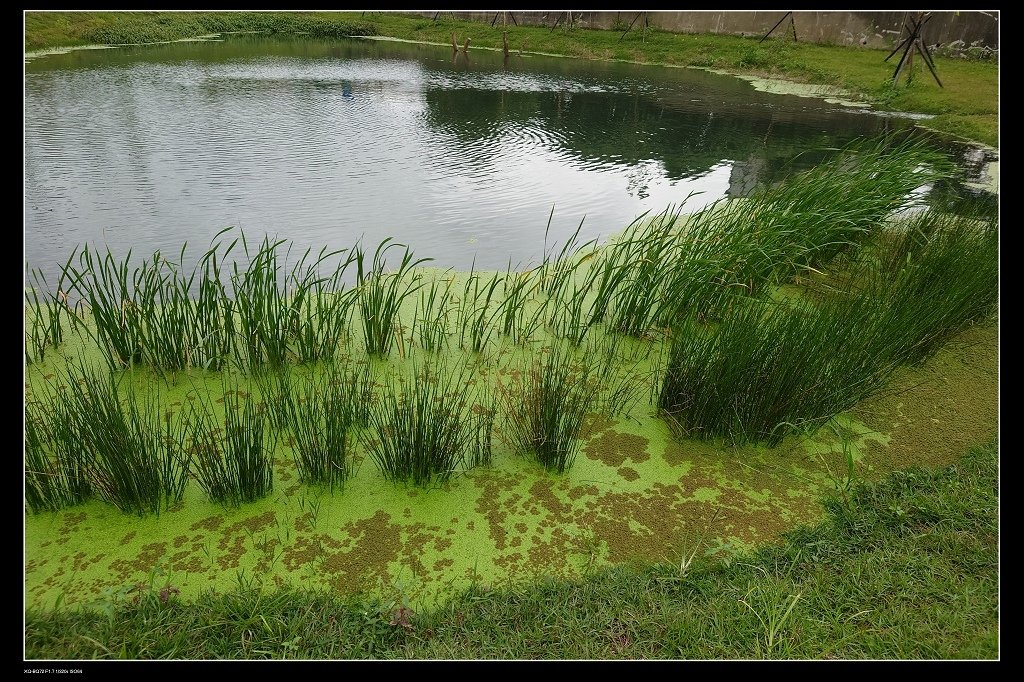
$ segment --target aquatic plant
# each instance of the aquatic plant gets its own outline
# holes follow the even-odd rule
[[[67,403],[61,400],[62,392],[58,389],[47,389],[42,399],[30,395],[25,398],[25,476],[26,500],[33,511],[54,510],[84,502],[92,496],[90,453],[83,447],[73,421],[66,412]]]
[[[351,468],[350,458],[355,438],[352,431],[357,422],[363,396],[359,388],[359,377],[349,365],[331,363],[303,379],[293,383],[285,403],[286,417],[295,464],[300,480],[304,482],[329,485],[332,492],[336,485],[342,485],[349,475]]]
[[[713,317],[723,314],[736,294],[750,296],[853,250],[892,213],[915,202],[911,191],[948,173],[948,168],[919,141],[884,141],[851,145],[828,162],[774,186],[763,187],[741,202],[718,201],[684,218],[671,206],[655,217],[640,216],[619,236],[590,255],[566,246],[556,260],[547,255],[543,267],[548,295],[554,297],[553,330],[578,344],[591,326],[606,320],[612,329],[635,336],[670,326],[689,315]],[[589,258],[593,258],[583,280],[570,287],[570,275]],[[582,314],[582,302],[589,297],[589,313]]]
[[[995,219],[987,222],[928,213],[882,232],[878,243],[884,247],[842,266],[843,274],[811,295],[789,300],[749,299],[735,306],[716,327],[705,324],[693,317],[676,326],[657,403],[667,418],[684,435],[702,438],[722,437],[739,442],[751,440],[777,444],[785,434],[813,427],[880,390],[899,364],[919,361],[936,350],[949,335],[990,314],[998,301],[998,231]]]
[[[779,302],[768,299],[753,299],[736,306],[714,329],[692,318],[676,328],[659,397],[658,406],[681,435],[699,438],[727,438],[735,442],[764,441],[773,446],[792,430],[812,427],[876,391],[898,364],[890,354],[876,354],[878,326],[872,318],[878,313],[868,299],[837,299],[821,307],[805,301]]]
[[[579,235],[585,220],[585,216],[556,256],[553,244],[550,250],[547,243],[553,211],[553,207],[545,231],[542,263],[537,269],[540,290],[546,295],[534,317],[544,320],[544,325],[554,334],[571,339],[577,346],[589,327],[582,321],[582,306],[591,282],[586,281],[581,285],[577,284],[577,273],[592,256],[597,239],[580,242]]]
[[[495,419],[497,412],[497,396],[486,381],[480,380],[479,384],[483,387],[478,390],[476,399],[470,408],[473,415],[471,422],[472,435],[470,448],[466,463],[468,468],[474,468],[480,466],[489,466],[492,462],[492,444]]]
[[[491,304],[495,291],[503,281],[503,277],[499,274],[487,278],[486,283],[482,283],[482,275],[475,273],[475,258],[464,287],[461,300],[457,312],[456,326],[459,330],[459,347],[479,353],[490,338],[494,330],[492,323],[495,317],[500,313],[500,309],[492,309]]]
[[[999,297],[999,241],[998,218],[994,211],[987,215],[974,212],[955,214],[927,211],[887,230],[896,238],[880,240],[880,246],[887,246],[878,265],[869,260],[866,265],[871,270],[863,295],[873,298],[877,307],[885,311],[882,323],[899,345],[901,362],[918,363],[930,356],[951,336],[970,324],[988,317],[997,308]]]
[[[795,269],[819,267],[860,244],[892,214],[921,202],[914,190],[953,173],[951,165],[927,145],[924,137],[908,137],[900,140],[887,136],[872,140],[858,140],[846,146],[832,159],[759,193],[756,203],[760,213],[768,215],[763,224],[767,241],[775,243],[773,250],[785,256],[777,260],[785,278]]]
[[[122,396],[116,376],[112,374],[102,375],[94,369],[68,367],[59,396],[50,398],[59,405],[56,417],[61,425],[54,433],[55,447],[70,488],[82,488],[79,478],[84,467],[92,492],[126,513],[160,513],[162,503],[168,506],[181,500],[188,477],[188,464],[182,448],[182,434],[178,423],[162,410],[158,395],[153,392],[142,395],[130,390]]]
[[[265,367],[249,372],[250,383],[258,390],[260,398],[259,406],[272,428],[280,431],[288,428],[288,406],[291,399],[291,367],[287,365],[278,367]]]
[[[605,330],[602,334],[590,337],[584,349],[585,356],[592,369],[592,378],[595,383],[596,397],[594,408],[610,418],[627,415],[650,393],[655,374],[646,366],[654,344],[644,340],[638,340],[623,334]]]
[[[197,291],[189,347],[193,349],[189,359],[191,365],[213,371],[221,371],[225,368],[233,353],[236,329],[235,303],[227,294],[222,273],[222,259],[228,257],[239,239],[235,239],[221,252],[220,237],[232,228],[225,228],[214,237],[208,250],[198,261],[202,272]]]
[[[419,487],[447,481],[457,469],[473,446],[473,439],[477,435],[476,426],[471,416],[469,385],[464,367],[453,368],[442,362],[421,367],[414,363],[411,373],[397,378],[390,376],[386,379],[382,393],[370,412],[370,421],[376,436],[368,441],[367,449],[387,479],[395,481],[408,481]]]
[[[202,320],[190,293],[196,274],[195,269],[187,279],[180,269],[186,249],[184,245],[176,263],[163,258],[159,252],[154,253],[151,261],[144,261],[134,278],[134,305],[141,319],[140,349],[142,362],[160,371],[178,371],[204,362],[198,355],[202,343],[199,334],[217,323],[218,311],[205,308],[201,312],[209,316]],[[205,298],[199,299],[204,303],[210,303],[208,285]]]
[[[690,292],[683,291],[684,287],[707,280],[694,270],[693,264],[708,262],[720,267],[716,262],[702,258],[703,254],[699,248],[711,240],[704,239],[697,226],[710,224],[700,218],[711,213],[698,213],[686,237],[681,237],[674,229],[679,218],[678,210],[668,206],[665,211],[649,220],[635,225],[623,238],[614,242],[603,256],[601,264],[602,277],[591,315],[591,320],[598,321],[600,312],[607,311],[611,328],[621,333],[640,337],[663,319],[662,307],[677,306],[690,298]]]
[[[522,344],[531,337],[541,325],[539,317],[534,315],[528,322],[525,318],[526,303],[533,298],[539,287],[540,278],[535,275],[536,269],[513,270],[510,260],[502,281],[503,285],[502,297],[498,304],[498,311],[495,318],[500,320],[500,333]]]
[[[79,320],[69,308],[65,289],[67,285],[65,268],[58,283],[56,292],[51,291],[42,272],[35,269],[30,270],[31,286],[25,287],[26,319],[26,328],[28,332],[25,352],[26,364],[44,360],[47,347],[57,346],[63,341],[65,316],[74,326]]]
[[[236,350],[240,364],[252,369],[268,363],[271,367],[281,367],[289,358],[289,338],[297,326],[297,319],[309,286],[300,286],[288,296],[286,280],[281,273],[279,250],[286,240],[271,241],[269,237],[264,237],[255,253],[250,256],[248,242],[242,234],[242,243],[246,257],[250,259],[247,266],[241,267],[236,261],[232,265],[231,281],[238,319]]]
[[[442,275],[433,279],[430,284],[429,289],[421,289],[414,314],[412,327],[414,340],[418,342],[421,348],[429,352],[434,352],[443,349],[447,341],[448,329],[448,302],[453,281],[449,270]]]
[[[531,454],[547,469],[562,473],[571,466],[580,446],[579,438],[584,418],[594,407],[597,397],[590,365],[576,362],[572,352],[555,343],[519,369],[518,376],[500,385],[499,390],[506,420],[505,434],[510,444],[519,452]]]
[[[236,506],[263,498],[273,490],[273,442],[267,433],[265,416],[260,406],[236,386],[225,383],[223,387],[223,415],[219,415],[209,398],[197,393],[187,420],[188,441],[193,470],[200,485],[212,500],[227,506]]]
[[[62,278],[91,313],[93,325],[81,325],[96,340],[111,370],[123,369],[141,361],[160,372],[181,370],[190,367],[221,369],[229,354],[234,335],[232,302],[226,297],[220,277],[219,242],[215,242],[189,274],[185,274],[182,264],[188,244],[183,246],[176,260],[167,259],[158,251],[135,267],[131,265],[131,251],[122,259],[116,259],[108,247],[102,254],[85,245],[78,256],[78,265],[72,265],[74,253],[62,270]],[[193,290],[199,292],[195,300],[191,298]],[[225,252],[225,256],[231,251],[232,243]]]
[[[414,268],[431,259],[424,258],[414,260],[411,251],[403,245],[392,242],[390,237],[378,244],[368,268],[366,262],[366,254],[360,246],[353,247],[357,269],[357,296],[366,351],[371,355],[387,356],[396,337],[400,337],[399,313],[403,300],[422,286],[419,275],[413,273]],[[384,272],[387,251],[394,247],[405,248],[404,253],[397,268],[392,272]]]
[[[355,260],[355,255],[347,250],[329,252],[323,249],[310,265],[305,265],[306,254],[290,275],[293,299],[297,292],[303,292],[295,318],[296,327],[293,334],[294,354],[300,363],[311,363],[323,360],[329,361],[335,358],[343,342],[348,339],[355,306],[355,289],[346,290],[343,278],[346,270]],[[320,277],[317,271],[321,265],[342,254],[346,254],[330,276]]]
[[[581,220],[575,231],[565,242],[556,254],[555,249],[556,244],[552,244],[549,250],[548,243],[549,233],[554,210],[554,205],[549,215],[544,234],[542,261],[538,269],[543,291],[550,297],[554,296],[579,265],[578,260],[574,256],[596,244],[596,239],[581,243],[579,236],[585,220],[585,216]]]
[[[142,316],[138,305],[133,298],[133,288],[129,274],[130,250],[123,261],[116,261],[109,247],[102,257],[87,246],[82,247],[77,268],[69,261],[64,270],[69,276],[73,291],[82,298],[91,314],[93,324],[91,331],[111,370],[122,369],[141,359],[144,333]]]
[[[59,509],[71,503],[60,474],[59,463],[52,458],[46,450],[44,442],[47,440],[45,414],[37,400],[26,401],[24,420],[25,486],[25,500],[32,511],[36,512]]]
[[[344,361],[348,364],[338,378],[348,395],[352,396],[353,404],[352,416],[357,427],[368,427],[370,423],[370,414],[377,398],[376,389],[377,385],[375,368],[372,361],[362,360],[354,361],[348,358]]]

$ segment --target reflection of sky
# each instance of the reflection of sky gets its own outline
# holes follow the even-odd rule
[[[587,239],[617,232],[646,210],[658,212],[695,194],[686,206],[694,209],[726,195],[735,167],[751,168],[750,152],[734,153],[701,143],[697,130],[665,130],[669,117],[629,119],[655,90],[663,98],[666,86],[655,88],[639,77],[493,72],[484,68],[462,71],[409,59],[346,59],[313,57],[251,57],[221,62],[194,60],[142,61],[26,73],[25,200],[26,260],[51,275],[77,244],[106,243],[118,253],[176,253],[187,240],[197,255],[225,225],[240,226],[255,241],[266,232],[295,241],[297,248],[346,248],[360,239],[371,247],[389,235],[443,266],[496,268],[539,259],[552,205],[550,240],[564,241],[584,219],[581,234]],[[522,93],[562,93],[555,114],[583,106],[572,130],[542,112]],[[676,159],[693,156],[685,142],[701,147],[696,171],[668,173],[661,158],[671,149]],[[431,117],[428,96],[442,86],[457,88],[458,97],[443,99],[444,118]],[[698,90],[704,98],[715,80],[701,73]],[[481,100],[492,110],[465,111]],[[698,107],[688,93],[683,109]],[[722,96],[711,103],[722,111]]]
[[[537,258],[553,204],[552,234],[564,239],[583,221],[581,236],[585,239],[602,237],[618,231],[645,211],[659,212],[688,198],[687,210],[694,210],[724,196],[729,185],[731,162],[724,161],[702,174],[681,180],[670,180],[661,161],[650,160],[634,165],[606,160],[599,163],[567,154],[559,135],[549,133],[532,120],[523,125],[508,125],[492,135],[480,149],[469,149],[457,138],[423,130],[423,138],[429,139],[428,164],[440,168],[439,189],[423,198],[423,205],[435,223],[464,236],[466,245],[480,244],[482,249],[496,249],[501,254],[527,254],[514,259]],[[489,260],[486,253],[478,253],[478,263]],[[475,208],[467,219],[466,204]],[[613,197],[615,206],[605,206]],[[595,216],[593,207],[603,208]]]
[[[588,209],[614,196],[625,210],[618,211],[618,219],[627,214],[635,215],[650,210],[660,211],[668,205],[681,203],[690,193],[701,193],[687,204],[695,209],[725,195],[729,185],[731,162],[724,161],[703,174],[679,181],[669,180],[660,161],[651,160],[635,166],[613,166],[609,164],[579,166],[566,163],[560,150],[538,145],[523,145],[515,135],[499,139],[495,152],[496,159],[488,173],[470,180],[472,186],[460,194],[453,191],[431,194],[430,207],[441,224],[457,224],[465,219],[464,202],[467,198],[480,209],[473,216],[497,220],[515,208],[533,207],[538,214],[546,214],[554,202],[557,213],[568,214],[578,220],[588,213]],[[611,225],[589,227],[604,234],[625,226],[618,221]],[[450,181],[452,188],[467,180],[454,170]]]
[[[615,233],[644,211],[660,211],[697,191],[694,208],[725,194],[730,166],[722,164],[701,175],[671,182],[659,160],[636,163],[581,159],[545,121],[509,122],[472,145],[427,124],[424,70],[410,62],[358,60],[316,64],[274,59],[221,65],[149,64],[86,72],[62,72],[31,78],[26,108],[35,115],[27,126],[26,201],[27,258],[32,265],[61,260],[80,242],[108,243],[116,251],[174,253],[187,241],[198,251],[225,225],[241,226],[251,235],[270,233],[296,240],[298,247],[347,247],[361,238],[370,245],[390,235],[444,265],[492,267],[538,259],[552,205],[551,238],[564,239],[583,221],[581,233],[588,238]],[[518,85],[547,90],[564,80],[531,78]]]

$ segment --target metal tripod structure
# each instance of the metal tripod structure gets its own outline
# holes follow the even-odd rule
[[[638,12],[626,30],[620,37],[620,41],[624,38],[627,33],[632,29],[641,15],[644,17],[644,23],[642,33],[642,42],[645,41],[646,35],[646,31],[649,26],[649,17],[648,12],[644,11],[642,12]]]
[[[903,53],[893,75],[893,83],[897,81],[905,65],[910,65],[912,74],[913,51],[918,52],[941,89],[943,86],[937,74],[931,54],[920,35],[924,26],[932,17],[931,12],[923,15],[919,12],[917,17],[909,17],[910,27],[904,21],[904,27],[910,34],[885,58],[886,62],[902,48]]]
[[[573,15],[573,11],[564,11],[559,14],[552,26],[551,30],[552,32],[564,19],[566,28],[571,31],[575,24],[576,19]]]
[[[503,26],[506,25],[507,20],[506,15],[512,19],[514,25],[518,26],[518,23],[512,11],[498,11],[495,15],[491,23],[491,27],[493,27],[499,15],[501,15],[503,20]]]
[[[784,22],[788,16],[791,20],[791,25],[794,42],[797,42],[797,37],[795,23],[795,18],[792,11],[787,11],[779,21],[760,39],[759,44],[763,42]]]

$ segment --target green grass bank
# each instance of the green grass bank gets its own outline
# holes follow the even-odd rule
[[[818,45],[771,39],[759,44],[757,39],[728,36],[676,34],[658,31],[631,32],[622,39],[619,31],[577,29],[568,30],[506,25],[511,52],[533,52],[581,58],[708,68],[749,76],[777,78],[839,89],[882,110],[915,112],[934,116],[920,123],[929,128],[993,146],[998,146],[998,89],[999,71],[998,64],[935,56],[936,65],[944,87],[938,87],[919,59],[915,62],[913,80],[892,84],[893,60],[885,62],[885,50]],[[314,12],[292,13],[252,12],[36,12],[25,12],[25,51],[97,44],[146,43],[181,39],[228,31],[302,32],[323,37],[352,35],[383,36],[414,41],[450,44],[453,32],[460,46],[469,37],[471,48],[502,48],[502,27],[439,16],[437,20],[391,12]]]
[[[390,599],[339,596],[287,589],[270,593],[244,589],[205,595],[193,601],[179,600],[174,587],[156,578],[103,611],[85,609],[29,610],[26,616],[26,657],[49,659],[266,659],[270,658],[539,659],[991,659],[999,657],[998,451],[994,443],[973,449],[952,466],[897,472],[876,483],[860,483],[845,495],[825,498],[825,520],[789,533],[785,542],[725,562],[702,561],[699,541],[679,563],[635,564],[597,570],[577,580],[543,578],[531,585],[498,589],[476,584],[436,610],[416,613],[398,592]]]

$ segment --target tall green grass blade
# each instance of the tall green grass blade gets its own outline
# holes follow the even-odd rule
[[[193,407],[188,419],[189,448],[194,472],[200,485],[211,499],[226,506],[236,506],[263,498],[273,490],[273,441],[266,432],[266,418],[259,405],[244,392],[225,383],[223,387],[223,410],[216,409],[211,401],[200,396],[192,403]]]
[[[502,405],[506,414],[506,434],[510,443],[516,450],[533,455],[546,469],[562,473],[571,467],[580,446],[580,435],[585,417],[595,405],[597,398],[591,367],[585,363],[578,363],[571,352],[559,345],[554,345],[531,363],[522,367],[516,376],[499,388]]]
[[[388,480],[410,482],[420,487],[447,481],[462,463],[473,446],[476,427],[470,413],[470,398],[466,373],[443,363],[418,367],[414,362],[412,373],[396,379],[389,376],[382,395],[371,411],[370,420],[376,435],[368,444],[369,453]]]

